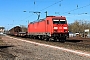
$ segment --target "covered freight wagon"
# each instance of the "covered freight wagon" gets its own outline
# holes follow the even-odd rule
[[[22,29],[22,28],[18,26],[17,26],[13,27],[13,28],[9,30],[9,34],[12,35],[16,35],[23,30]]]

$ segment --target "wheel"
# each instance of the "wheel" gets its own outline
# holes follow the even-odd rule
[[[59,41],[63,43],[66,41],[66,37],[62,37],[58,39],[60,40]]]

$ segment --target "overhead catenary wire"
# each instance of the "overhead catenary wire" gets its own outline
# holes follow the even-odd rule
[[[85,6],[79,7],[77,4],[77,8],[71,10],[66,12],[60,14],[64,14],[69,13],[70,15],[70,12],[83,8],[88,7],[86,6],[90,6],[90,4],[86,5],[83,5]],[[63,1],[64,0],[59,0],[61,1],[58,1],[42,9],[39,11],[42,11],[53,6],[54,5],[59,3]],[[36,1],[34,0],[34,6],[36,3]],[[60,5],[61,7],[61,4]],[[41,12],[41,14],[42,14],[42,13]],[[33,14],[32,15],[33,17]],[[31,17],[31,16],[30,15],[30,17]]]
[[[50,7],[63,1],[64,0],[59,0],[61,1],[58,1],[52,4],[51,5],[44,8],[39,11],[41,11],[46,9]]]
[[[61,1],[58,1],[42,9],[40,11],[42,11],[53,6],[54,5],[59,3],[63,1],[64,0],[59,0]],[[35,11],[29,11],[30,14],[32,12],[35,13]],[[36,1],[34,0],[34,6],[36,3]],[[47,11],[45,12],[46,14],[47,16]],[[32,13],[32,15],[30,17],[34,15]],[[43,14],[41,12],[39,13]],[[39,14],[39,16],[38,19],[40,16]],[[25,12],[26,12],[26,11],[25,10]]]
[[[40,11],[42,11],[48,8],[53,6],[54,5],[59,3],[63,1],[64,0],[59,0],[61,1],[58,1],[42,9]],[[34,6],[36,2],[34,0]],[[45,12],[46,14],[47,16],[47,11]],[[41,13],[42,12],[40,12],[40,13]]]
[[[90,6],[90,4],[86,5],[85,5],[81,7],[78,7],[78,4],[77,7],[78,8],[65,12],[61,14],[69,13],[76,10],[87,7],[88,6]]]
[[[55,5],[63,1],[64,0],[59,0],[61,1],[58,1],[42,9],[39,11],[42,11],[53,6],[54,5]],[[46,11],[47,12],[43,12],[46,13],[46,17],[48,12]],[[42,14],[42,13],[41,12],[41,14]]]

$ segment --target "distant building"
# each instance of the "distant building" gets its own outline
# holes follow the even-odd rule
[[[85,36],[84,37],[86,38],[90,38],[90,29],[85,29],[84,32],[85,32]]]
[[[74,37],[74,34],[70,32],[69,33],[69,37]]]
[[[3,34],[4,32],[5,27],[4,29],[4,27],[0,27],[0,34]]]

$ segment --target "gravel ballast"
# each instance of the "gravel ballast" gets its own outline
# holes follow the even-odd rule
[[[8,60],[12,55],[13,58],[11,59],[16,60],[90,60],[90,58],[88,57],[82,56],[72,53],[65,51],[61,51],[63,50],[56,49],[49,47],[42,46],[35,44],[33,44],[21,41],[11,38],[5,36],[5,37],[2,38],[5,43],[8,43],[6,44],[12,46],[4,49],[3,49],[1,49],[2,52],[4,50],[4,53],[7,52],[8,52],[9,55],[7,55]],[[6,56],[0,56],[5,59],[4,57]]]

